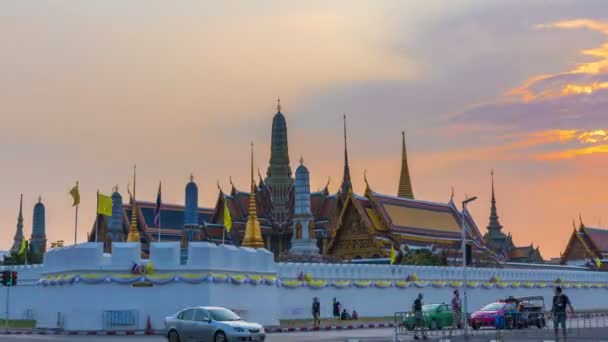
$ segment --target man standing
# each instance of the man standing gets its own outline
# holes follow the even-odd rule
[[[417,330],[422,330],[422,338],[426,340],[426,335],[424,329],[424,319],[422,310],[423,302],[422,304],[423,294],[419,293],[413,304],[413,310],[415,319],[414,338],[415,340],[419,339],[419,337],[417,333]]]
[[[559,326],[561,323],[563,334],[564,341],[567,337],[566,322],[566,308],[568,307],[573,315],[574,311],[568,296],[562,293],[562,288],[558,285],[555,290],[555,294],[553,297],[553,301],[552,310],[554,326],[554,333],[556,341],[559,340]]]
[[[452,310],[454,314],[455,321],[457,328],[461,328],[462,324],[462,316],[461,301],[459,297],[459,293],[458,289],[455,289],[453,293],[454,293],[454,295],[452,301]]]
[[[320,325],[320,303],[318,297],[314,297],[313,300],[312,308],[313,322],[313,326],[317,329]]]

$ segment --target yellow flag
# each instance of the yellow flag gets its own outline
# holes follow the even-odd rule
[[[26,239],[22,239],[18,253],[19,255],[23,255],[25,252],[27,243]]]
[[[100,214],[107,216],[112,216],[112,200],[110,196],[107,196],[100,193],[98,193],[97,208],[97,213]]]
[[[73,199],[73,206],[75,206],[79,205],[80,201],[79,189],[79,185],[77,181],[76,184],[69,192]]]
[[[394,263],[396,259],[396,253],[393,245],[391,245],[390,258],[390,263],[391,265],[394,264]]]
[[[231,216],[227,205],[226,199],[224,199],[224,225],[226,229],[227,232],[231,232],[232,222]]]
[[[601,260],[598,258],[596,258],[595,261],[596,267],[599,269],[601,265]]]

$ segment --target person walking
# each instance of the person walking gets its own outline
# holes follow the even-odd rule
[[[459,296],[459,292],[456,288],[453,292],[452,306],[452,310],[454,313],[454,318],[457,328],[461,329],[462,323],[462,313],[461,300]]]
[[[567,295],[564,294],[561,287],[558,285],[555,289],[555,294],[553,297],[553,302],[552,309],[554,328],[554,335],[557,342],[559,339],[559,326],[561,323],[563,335],[564,341],[567,337],[566,318],[566,309],[569,308],[571,313],[574,314],[574,310],[569,299]]]
[[[313,324],[314,328],[318,328],[320,325],[320,302],[318,298],[319,297],[314,297],[313,300],[312,306]]]
[[[426,341],[427,337],[424,330],[424,318],[422,310],[423,302],[422,303],[423,293],[419,293],[413,304],[413,309],[415,320],[414,335],[414,339],[418,340],[419,338],[417,331],[422,329],[422,338]]]

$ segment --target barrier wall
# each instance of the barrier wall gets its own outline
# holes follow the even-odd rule
[[[314,279],[350,279],[383,280],[404,280],[410,275],[416,274],[420,279],[450,281],[463,279],[463,271],[461,267],[426,266],[392,265],[346,264],[278,263],[277,268],[278,276],[282,279],[296,279],[300,273],[310,273]],[[493,277],[497,277],[503,281],[518,281],[522,282],[531,281],[553,282],[559,278],[566,282],[608,282],[608,272],[573,271],[537,269],[532,270],[516,269],[472,268],[467,268],[467,280],[486,281]]]
[[[154,329],[163,329],[163,318],[184,307],[199,305],[213,305],[224,306],[239,312],[245,319],[250,318],[266,325],[278,324],[279,319],[310,318],[312,297],[320,297],[323,317],[331,315],[331,300],[335,297],[350,311],[356,309],[360,316],[390,316],[394,311],[408,311],[416,295],[420,292],[424,293],[426,303],[450,302],[453,289],[462,278],[462,268],[452,267],[394,266],[387,265],[275,263],[269,251],[200,242],[189,244],[187,264],[180,264],[181,251],[179,243],[151,243],[150,259],[140,260],[140,245],[136,243],[113,243],[113,254],[103,254],[102,243],[88,243],[52,250],[46,253],[44,266],[18,266],[9,268],[19,272],[19,285],[11,288],[10,318],[35,319],[39,327],[72,330],[100,330],[104,328],[104,312],[128,311],[136,313],[136,325],[128,329],[144,329],[149,315]],[[469,288],[469,308],[476,309],[488,303],[507,296],[544,295],[549,306],[554,281],[558,278],[573,285],[565,289],[576,309],[608,309],[608,273],[544,270],[514,270],[469,268],[468,279],[477,282]],[[131,275],[133,263],[144,265],[151,261],[155,268],[153,274]],[[293,280],[301,273],[310,273],[314,279],[309,284]],[[422,282],[405,283],[405,278],[415,274]],[[486,283],[492,277],[498,277],[505,286]],[[0,303],[5,303],[7,288],[0,288]],[[512,282],[521,282],[521,286],[515,286]],[[0,317],[6,317],[3,309]],[[152,287],[137,287],[142,284]]]

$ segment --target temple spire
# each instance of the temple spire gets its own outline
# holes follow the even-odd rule
[[[261,235],[260,223],[257,217],[256,196],[256,187],[254,178],[253,157],[253,141],[251,144],[251,174],[250,172],[251,189],[249,201],[249,212],[248,219],[246,224],[245,237],[244,235],[242,246],[246,247],[259,248],[264,248],[264,243],[263,239]]]
[[[128,242],[140,242],[140,236],[138,231],[137,216],[136,193],[136,165],[134,165],[133,185],[133,189],[131,211],[132,213],[130,226],[127,239]]]
[[[20,197],[19,211],[18,216],[15,235],[14,238],[14,242],[11,251],[18,251],[20,247],[22,241],[24,237],[23,232],[23,213],[22,209],[23,201],[23,194],[21,194]]]
[[[341,188],[342,195],[345,196],[349,191],[352,187],[348,158],[347,143],[346,117],[343,113],[343,122],[344,144],[344,167],[343,178]]]
[[[492,190],[491,199],[491,211],[489,219],[490,219],[488,227],[487,226],[488,230],[495,230],[499,231],[503,228],[502,227],[499,222],[499,217],[497,213],[496,200],[495,196],[494,181],[494,172],[492,168],[491,175]]]
[[[272,206],[272,217],[279,225],[287,222],[290,214],[290,190],[293,185],[293,181],[289,157],[287,127],[286,120],[282,110],[280,99],[277,99],[277,111],[272,120],[271,147],[270,159],[265,182],[270,191]]]
[[[407,158],[407,155],[405,139],[405,133],[406,132],[402,131],[402,157],[401,170],[398,189],[398,197],[413,199],[414,198],[413,193]]]

